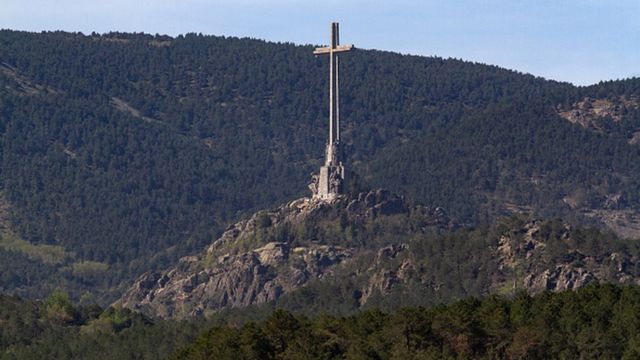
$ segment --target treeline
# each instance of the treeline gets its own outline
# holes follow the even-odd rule
[[[377,310],[367,310],[351,316],[339,317],[322,314],[307,317],[279,310],[251,322],[251,314],[222,315],[207,321],[173,321],[147,318],[127,310],[112,307],[104,309],[94,305],[74,307],[64,293],[54,292],[43,302],[28,301],[4,295],[0,296],[0,359],[233,359],[325,359],[352,358],[375,359],[437,359],[442,358],[485,359],[508,358],[544,359],[553,358],[576,359],[592,358],[605,359],[637,359],[640,355],[640,287],[593,284],[585,288],[561,293],[544,293],[533,297],[521,292],[511,297],[490,296],[482,299],[472,298],[431,308],[407,307],[388,313]]]
[[[552,358],[575,359],[593,358],[602,359],[637,359],[640,355],[640,288],[633,286],[593,285],[573,292],[547,293],[533,297],[520,293],[510,299],[494,296],[480,300],[474,298],[435,308],[403,308],[388,314],[374,310],[347,317],[320,315],[310,318],[296,316],[281,310],[275,311],[267,320],[257,323],[248,323],[240,327],[220,326],[209,329],[190,345],[174,353],[171,359],[426,359],[454,358],[467,359],[547,359]]]

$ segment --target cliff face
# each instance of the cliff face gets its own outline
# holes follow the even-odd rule
[[[340,197],[331,204],[304,197],[272,210],[261,211],[231,226],[200,255],[182,258],[177,265],[165,271],[147,273],[140,277],[119,301],[122,305],[151,315],[180,318],[210,314],[221,310],[271,302],[286,302],[288,296],[305,287],[308,306],[329,311],[327,303],[353,302],[353,307],[376,306],[426,305],[472,295],[503,294],[524,290],[532,293],[580,288],[594,281],[611,281],[623,283],[637,283],[637,247],[611,250],[601,232],[576,230],[563,223],[538,221],[513,221],[484,230],[456,228],[442,209],[410,205],[402,198],[380,189],[353,197]]]

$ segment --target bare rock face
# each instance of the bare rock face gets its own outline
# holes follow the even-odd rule
[[[509,281],[513,281],[514,289],[522,289],[533,294],[545,291],[560,291],[571,290],[583,287],[594,281],[612,281],[622,283],[639,283],[630,272],[628,264],[636,263],[639,259],[632,259],[616,252],[608,252],[593,254],[585,254],[578,250],[572,249],[571,244],[576,242],[572,237],[571,225],[563,224],[554,238],[550,240],[541,225],[542,221],[530,221],[517,231],[512,230],[509,234],[503,234],[497,242],[496,253],[499,272],[495,278],[496,282],[492,288],[499,288]],[[558,253],[551,253],[558,249],[565,249]]]
[[[232,307],[241,307],[275,300],[281,295],[303,285],[311,279],[320,278],[331,271],[332,267],[352,257],[352,250],[333,246],[319,246],[290,248],[287,244],[272,242],[262,247],[245,253],[223,256],[214,266],[202,267],[202,258],[183,258],[178,265],[168,271],[147,273],[140,277],[121,299],[122,306],[146,312],[151,312],[162,317],[181,317],[203,315],[207,310],[212,311]]]
[[[633,109],[637,109],[640,105],[640,100],[636,97],[628,97],[622,96],[617,99],[598,99],[586,98],[573,104],[568,108],[558,107],[557,111],[560,116],[570,122],[578,124],[585,128],[599,131],[603,131],[598,120],[609,116],[613,121],[620,121],[624,113]]]
[[[398,245],[390,245],[379,250],[373,263],[368,270],[371,274],[366,284],[361,293],[360,303],[365,304],[372,295],[377,292],[382,295],[388,295],[392,291],[394,287],[400,286],[406,283],[409,278],[414,266],[411,258],[404,258],[398,267],[393,267],[386,266],[401,255],[406,255],[410,247],[406,244],[400,244]]]
[[[560,291],[571,290],[586,286],[586,285],[595,280],[595,276],[590,272],[582,268],[575,268],[567,264],[558,266],[552,270],[546,270],[539,274],[530,274],[525,277],[524,281],[524,285],[530,292],[537,293],[547,290]]]
[[[383,190],[378,190],[360,194],[355,199],[341,196],[329,202],[311,198],[298,199],[272,210],[261,211],[232,225],[200,255],[185,257],[175,266],[163,272],[150,272],[141,276],[120,299],[120,304],[125,307],[167,318],[181,318],[206,314],[228,308],[241,307],[272,301],[303,286],[311,281],[330,277],[335,268],[357,256],[357,250],[353,248],[322,244],[302,239],[292,239],[284,237],[285,241],[266,241],[261,237],[280,228],[295,227],[311,217],[322,218],[336,209],[346,210],[347,217],[354,221],[377,217],[408,213],[408,206],[402,198]],[[425,224],[450,226],[451,222],[442,209],[417,208],[424,218]],[[380,250],[380,260],[407,249],[391,247]],[[402,272],[397,272],[382,287],[383,292],[391,288],[393,282],[402,281]],[[372,284],[380,281],[373,278]]]

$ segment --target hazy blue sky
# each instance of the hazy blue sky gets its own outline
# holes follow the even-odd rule
[[[321,44],[327,42],[330,21],[341,22],[341,39],[343,43],[354,43],[357,47],[396,51],[404,53],[450,57],[497,65],[547,78],[584,85],[604,80],[640,76],[640,0],[489,0],[485,1],[427,0],[389,0],[385,1],[343,0],[306,1],[282,0],[265,1],[249,0],[114,0],[107,1],[76,0],[0,0],[0,28],[35,31],[59,30],[90,32],[133,31],[175,35],[190,32],[199,32],[206,34],[248,37],[305,44]]]

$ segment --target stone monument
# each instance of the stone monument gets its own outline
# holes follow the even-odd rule
[[[354,48],[353,45],[339,45],[339,23],[332,23],[330,45],[326,47],[316,48],[314,52],[316,56],[328,54],[330,63],[329,70],[329,134],[325,152],[326,156],[324,166],[321,167],[319,174],[313,175],[311,184],[309,186],[313,194],[314,198],[330,201],[345,191],[345,171],[343,163],[343,155],[340,142],[339,92],[339,67],[338,54],[350,51]]]

